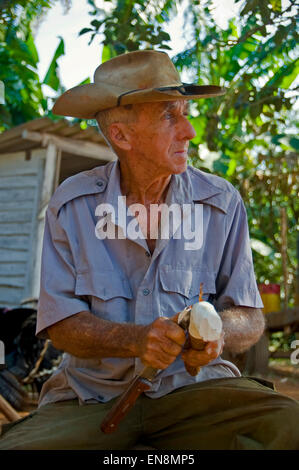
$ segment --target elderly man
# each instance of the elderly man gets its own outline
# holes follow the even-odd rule
[[[183,85],[168,56],[158,51],[138,51],[119,56],[99,66],[95,73],[94,83],[77,87],[66,92],[58,100],[54,108],[55,114],[97,119],[101,130],[118,157],[116,161],[69,178],[57,189],[49,205],[45,229],[37,334],[51,339],[54,345],[65,352],[62,363],[42,389],[38,410],[23,420],[5,429],[0,444],[0,449],[129,449],[140,441],[159,449],[294,449],[299,447],[298,419],[299,407],[296,401],[278,394],[269,385],[242,376],[235,365],[221,358],[222,349],[234,352],[244,351],[257,342],[263,331],[262,303],[256,285],[250,248],[245,208],[238,192],[226,180],[187,166],[188,143],[196,135],[188,119],[188,100],[218,96],[225,92],[218,86]],[[203,298],[213,304],[222,317],[223,333],[218,341],[209,341],[203,351],[185,348],[185,331],[172,320],[176,313],[197,302],[201,282],[203,286]],[[99,428],[107,412],[145,364],[158,370],[149,390],[142,394],[115,433],[105,434]],[[179,208],[177,215],[182,215],[187,207],[196,224],[194,236],[201,232],[201,240],[192,245],[183,228],[189,219],[183,215],[176,226],[168,226],[168,235],[163,237],[161,212],[151,210],[162,204]],[[192,377],[185,367],[196,367],[197,373]],[[197,212],[203,217],[194,219]]]

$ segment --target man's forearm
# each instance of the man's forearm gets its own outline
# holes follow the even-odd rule
[[[48,328],[48,333],[55,347],[80,358],[123,357],[137,357],[138,341],[145,327],[141,325],[128,324],[124,323],[115,323],[99,318],[87,311],[83,311],[61,321]]]
[[[225,309],[220,313],[223,323],[223,329],[225,334],[224,341],[224,350],[233,353],[241,353],[247,350],[258,341],[264,331],[265,323],[264,317],[262,311],[259,309],[253,308],[236,306],[238,307],[230,307]]]
[[[48,328],[48,332],[54,346],[77,357],[84,358],[124,357],[138,357],[140,354],[140,347],[149,326],[126,323],[116,323],[99,318],[87,311],[83,311],[65,319]],[[224,341],[224,351],[228,351],[232,353],[240,353],[245,351],[258,341],[264,330],[265,321],[262,313],[260,309],[245,307],[229,307],[220,312],[223,323],[223,329],[225,334]]]
[[[186,339],[184,331],[173,319],[158,317],[150,325],[138,325],[126,323],[117,323],[101,319],[87,311],[82,311],[55,324],[48,328],[48,333],[55,347],[80,358],[94,358],[117,357],[121,358],[132,357],[139,357],[143,364],[158,369],[165,369],[173,362],[181,351]]]

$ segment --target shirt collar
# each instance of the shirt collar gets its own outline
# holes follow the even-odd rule
[[[103,193],[104,202],[110,203],[116,209],[118,201],[118,196],[122,196],[120,188],[120,174],[119,161],[117,160],[108,164],[104,174],[97,169],[92,170],[81,175],[79,182],[77,176],[70,179],[66,185],[61,185],[53,196],[49,205],[53,211],[57,216],[61,207],[67,202],[77,197],[90,194]],[[189,166],[187,171],[181,174],[172,176],[169,189],[166,200],[167,204],[175,203],[182,204],[190,203],[194,201],[213,206],[227,213],[229,204],[231,200],[232,193],[212,183],[209,179],[214,176],[195,169]]]
[[[209,181],[209,174],[199,170],[195,170],[189,166],[186,172],[176,175],[172,175],[169,190],[167,194],[166,201],[167,204],[177,203],[181,205],[194,202],[201,202],[210,205],[219,209],[225,213],[227,213],[232,194]],[[117,160],[112,165],[108,183],[105,193],[105,202],[109,203],[116,208],[118,203],[118,197],[122,196],[120,188],[120,170],[119,161]]]
[[[188,170],[181,174],[172,176],[170,191],[171,189],[171,202],[176,202],[179,204],[184,204],[194,202],[201,202],[215,207],[227,214],[229,204],[231,201],[231,193],[209,181],[209,174],[193,168],[193,167],[188,166]]]
[[[120,169],[119,160],[116,160],[111,167],[111,170],[109,175],[109,179],[107,184],[103,202],[111,204],[115,209],[117,208],[118,204],[118,198],[122,196],[120,188]]]

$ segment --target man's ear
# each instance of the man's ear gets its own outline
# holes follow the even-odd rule
[[[131,149],[131,145],[128,131],[126,125],[123,123],[119,123],[115,122],[117,123],[112,123],[109,127],[109,136],[111,143],[123,150],[129,150]]]

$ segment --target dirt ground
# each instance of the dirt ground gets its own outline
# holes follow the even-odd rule
[[[295,366],[285,363],[274,363],[269,365],[269,372],[266,378],[274,383],[277,391],[288,396],[297,400],[299,400],[299,365]]]
[[[276,391],[282,394],[286,395],[299,401],[299,379],[297,378],[287,377],[283,377],[277,374],[273,373],[271,373],[264,377],[265,379],[270,381],[274,383]]]
[[[275,364],[269,367],[269,373],[263,376],[263,378],[270,381],[274,383],[276,391],[283,394],[295,399],[299,401],[299,366],[295,367],[294,366],[282,365]],[[0,413],[0,428],[2,424],[9,422],[4,415]],[[21,417],[25,416],[32,410],[36,408],[33,406],[26,411],[18,412]]]

